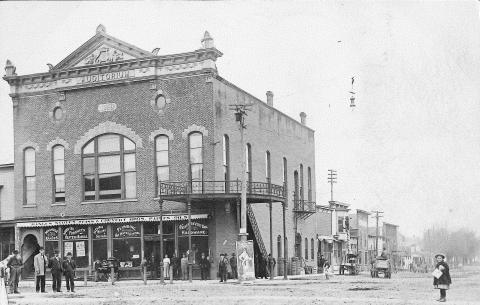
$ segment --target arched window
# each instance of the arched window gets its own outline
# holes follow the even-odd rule
[[[228,182],[230,179],[230,154],[229,139],[228,135],[224,135],[223,140],[223,168],[224,172],[225,188],[227,193],[229,191],[228,186]]]
[[[29,147],[24,150],[24,204],[29,205],[36,204],[36,161],[35,148]]]
[[[135,153],[136,145],[128,138],[118,134],[105,134],[97,137],[88,142],[82,149],[82,160],[84,187],[84,200],[130,199],[131,198],[136,198],[136,164]]]
[[[308,191],[308,201],[310,201],[310,203],[313,199],[312,192],[312,176],[311,169],[312,168],[308,167],[308,171],[307,175],[308,175],[307,179]]]
[[[315,258],[315,254],[314,249],[315,248],[314,245],[314,240],[312,237],[311,242],[311,259],[314,259]]]
[[[252,163],[251,148],[251,144],[249,143],[247,143],[246,148],[246,162],[247,178],[249,185],[252,181]]]
[[[298,171],[294,171],[294,205],[298,205],[299,203],[299,186],[298,175]]]
[[[277,240],[277,259],[282,257],[282,240],[281,235],[278,235]]]
[[[190,173],[190,177],[192,185],[192,191],[201,191],[202,187],[203,175],[203,135],[198,132],[194,132],[189,135],[189,151]]]
[[[288,177],[287,160],[284,156],[283,161],[283,182],[286,186],[288,179]]]
[[[269,183],[271,182],[271,163],[270,152],[268,151],[266,151],[265,158],[265,166],[266,182]]]
[[[52,148],[53,162],[53,183],[54,199],[55,203],[61,202],[65,202],[65,185],[64,152],[64,147],[61,145],[57,145]]]
[[[156,170],[157,182],[166,181],[170,180],[169,169],[169,140],[168,136],[164,135],[160,135],[155,138],[155,154]]]
[[[299,197],[300,195],[300,200],[303,201],[304,199],[304,175],[303,166],[304,165],[300,164],[300,192]]]
[[[308,260],[308,239],[306,238],[304,239],[305,247],[305,259]]]

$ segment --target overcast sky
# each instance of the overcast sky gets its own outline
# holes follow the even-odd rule
[[[56,64],[95,34],[97,24],[105,24],[108,34],[147,50],[160,47],[160,55],[199,49],[204,30],[208,30],[214,39],[216,47],[225,54],[216,62],[220,75],[264,101],[267,89],[274,92],[274,106],[294,118],[302,111],[307,112],[307,124],[316,131],[316,181],[317,203],[325,205],[331,197],[326,170],[332,168],[338,170],[338,182],[335,186],[333,198],[364,210],[380,209],[385,212],[385,220],[399,225],[402,234],[418,236],[428,225],[439,224],[455,228],[465,225],[480,234],[480,46],[478,1],[376,2],[372,1],[250,2],[125,2],[0,2],[0,59],[4,65],[7,58],[15,64],[19,75],[48,71],[47,63]],[[0,81],[0,163],[13,162],[12,107],[7,83]],[[355,76],[356,108],[349,108],[351,76]]]

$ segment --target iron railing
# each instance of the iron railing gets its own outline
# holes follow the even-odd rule
[[[242,184],[240,180],[233,180],[229,181],[199,181],[159,182],[159,196],[178,196],[190,194],[240,194],[242,189]],[[286,196],[284,187],[282,186],[264,182],[247,182],[247,194],[252,195],[267,195],[285,198]]]
[[[296,212],[311,213],[315,213],[316,211],[316,203],[312,201],[303,200],[299,199],[294,199],[294,207],[293,211]]]

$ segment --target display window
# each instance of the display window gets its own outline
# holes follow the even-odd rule
[[[63,256],[65,257],[69,252],[72,253],[74,259],[78,268],[83,268],[89,266],[89,260],[88,237],[88,226],[67,226],[63,228]]]
[[[102,261],[107,259],[108,257],[107,246],[107,225],[97,225],[92,227],[92,251],[93,259],[94,261],[98,260]]]
[[[112,226],[113,238],[113,256],[120,261],[120,267],[136,267],[140,266],[141,262],[141,253],[140,224],[136,223],[123,223],[121,224],[116,224]]]
[[[59,249],[59,232],[58,227],[51,227],[49,228],[45,228],[44,233],[45,247],[44,245],[46,257],[53,257],[54,255],[54,251]]]

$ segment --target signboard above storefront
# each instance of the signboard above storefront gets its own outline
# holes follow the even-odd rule
[[[59,239],[59,235],[58,228],[47,228],[44,233],[46,242],[47,241],[58,241]]]
[[[68,226],[63,229],[63,239],[65,240],[84,239],[88,239],[88,228],[85,226]]]
[[[192,220],[190,229],[192,237],[193,236],[208,236],[208,226],[205,224],[198,222],[193,222]],[[179,237],[186,236],[190,235],[189,234],[188,222],[183,223],[183,221],[178,227],[178,231]]]
[[[141,233],[140,232],[140,226],[137,222],[136,224],[129,224],[115,225],[113,228],[113,237],[116,238],[125,238],[140,237]]]
[[[111,218],[102,218],[62,220],[54,221],[25,222],[22,222],[17,223],[17,227],[25,228],[30,227],[52,227],[56,226],[79,225],[93,225],[97,224],[118,223],[143,222],[157,222],[161,220],[159,216],[142,216],[140,217],[133,217]],[[175,221],[188,220],[188,215],[184,214],[180,214],[176,215],[164,215],[162,218],[163,221]],[[209,214],[192,214],[191,217],[192,220],[197,219],[207,219]]]
[[[102,239],[107,238],[107,226],[105,225],[96,225],[98,226],[94,226],[92,231],[93,233],[93,239]]]

